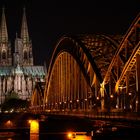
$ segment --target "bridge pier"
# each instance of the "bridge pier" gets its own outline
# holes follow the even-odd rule
[[[130,108],[130,103],[128,99],[129,91],[129,71],[127,71],[126,78],[126,92],[123,94],[125,94],[124,97],[124,108],[125,110],[129,110]]]

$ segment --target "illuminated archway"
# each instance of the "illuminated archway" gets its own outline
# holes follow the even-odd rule
[[[98,106],[99,108],[104,109],[104,95],[101,95],[101,86],[102,80],[109,65],[109,62],[111,62],[112,56],[115,52],[117,45],[115,41],[106,36],[100,35],[87,35],[83,36],[68,37],[66,36],[62,37],[56,46],[52,57],[47,76],[47,80],[45,94],[44,103],[48,108],[52,110],[69,109],[73,110],[74,109],[88,110]],[[107,54],[109,50],[111,53]],[[110,48],[108,51],[107,47]]]

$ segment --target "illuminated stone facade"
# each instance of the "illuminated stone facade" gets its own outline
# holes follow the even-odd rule
[[[13,92],[16,92],[21,99],[30,99],[36,81],[44,81],[45,79],[45,70],[43,66],[34,66],[33,60],[32,47],[32,43],[29,37],[27,22],[26,18],[25,9],[23,11],[23,15],[21,29],[21,34],[19,38],[18,38],[16,34],[16,37],[14,45],[14,53],[12,53],[11,43],[9,41],[7,27],[6,23],[5,12],[3,8],[2,12],[0,30],[0,105],[4,102],[6,95]]]

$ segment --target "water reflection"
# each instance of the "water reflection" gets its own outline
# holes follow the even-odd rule
[[[52,140],[52,138],[53,136],[53,140],[55,140],[59,139],[58,138],[57,134],[56,137],[54,134],[52,137],[48,137],[47,136],[48,135],[44,135],[42,136],[44,137],[40,137],[40,139],[39,138],[39,135],[37,134],[23,135],[16,134],[16,135],[11,137],[5,136],[0,136],[0,140],[45,140]],[[90,136],[82,135],[77,135],[74,137],[69,138],[67,137],[68,138],[64,137],[59,140],[92,140]],[[46,136],[45,138],[44,136]]]
[[[0,140],[92,140],[91,136],[81,135],[77,135],[76,137],[70,138],[63,136],[61,138],[60,133],[58,136],[57,134],[55,135],[49,136],[51,135],[45,135],[45,133],[42,137],[42,135],[38,136],[40,135],[29,135],[27,136],[23,135],[25,136],[21,135],[16,135],[12,137],[4,137],[0,136]],[[130,137],[128,136],[123,137],[125,136],[114,137],[106,136],[104,137],[93,138],[93,140],[97,140],[106,139],[115,140],[113,139],[118,140],[125,140],[123,139],[132,140],[137,140],[139,139],[134,136],[132,137],[131,135]]]
[[[90,136],[83,135],[79,135],[75,137],[70,139],[71,140],[92,140]]]
[[[30,140],[29,135],[20,135],[16,134],[16,135],[11,137],[7,135],[8,136],[1,136],[0,134],[0,140]],[[35,140],[36,140],[36,139],[35,138]]]
[[[91,140],[91,136],[87,136],[87,134],[86,136],[87,132],[68,132],[67,134],[67,138],[70,140]]]
[[[39,140],[39,135],[37,134],[30,134],[30,140]]]

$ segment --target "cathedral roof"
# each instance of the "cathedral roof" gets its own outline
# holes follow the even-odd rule
[[[23,73],[26,75],[30,75],[34,76],[38,75],[39,76],[45,75],[44,67],[42,66],[24,66],[23,69]]]
[[[6,76],[15,74],[19,74],[19,70],[18,72],[16,71],[20,69],[20,74],[28,75],[35,76],[45,76],[45,71],[43,66],[24,66],[19,68],[19,66],[17,67],[4,66],[0,67],[0,76]]]
[[[12,75],[11,74],[11,70],[14,68],[12,67],[11,67],[4,66],[0,67],[0,76]]]

